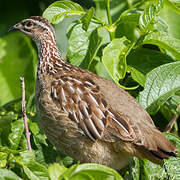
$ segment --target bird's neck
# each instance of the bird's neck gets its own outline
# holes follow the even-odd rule
[[[39,60],[38,67],[38,72],[42,74],[53,74],[57,72],[56,69],[57,66],[59,65],[63,65],[65,62],[62,58],[60,53],[55,39],[48,35],[44,35],[43,39],[36,41],[36,43],[38,50],[38,56]]]

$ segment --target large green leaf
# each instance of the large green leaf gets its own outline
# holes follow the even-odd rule
[[[95,67],[96,73],[98,75],[106,78],[112,80],[112,79],[108,73],[103,63],[102,62],[98,62]]]
[[[12,121],[16,121],[17,120],[17,116],[19,115],[12,113],[8,113],[10,114],[7,114],[0,116],[0,145],[7,146],[11,144],[9,141],[9,135],[11,134],[11,130],[12,126],[11,125]]]
[[[7,158],[8,154],[4,152],[0,152],[0,168],[5,168],[5,167],[7,163]]]
[[[164,64],[172,62],[173,60],[171,57],[164,54],[158,51],[153,50],[144,48],[138,48],[130,53],[127,57],[127,61],[128,67],[131,73],[133,79],[139,83],[140,85],[144,86],[145,82],[145,75],[152,70],[157,67]]]
[[[142,160],[140,161],[141,169],[141,178],[147,180],[151,179],[152,180],[166,180],[168,179],[168,175],[163,167],[159,165],[157,165],[147,160]]]
[[[159,107],[165,103],[176,91],[180,90],[180,62],[176,62],[172,63],[169,63],[158,67],[153,70],[147,74],[146,79],[144,90],[140,93],[139,98],[139,102],[150,114],[154,114],[158,111]]]
[[[180,0],[166,0],[167,5],[171,8],[172,8],[172,11],[173,9],[176,13],[180,14]]]
[[[0,169],[0,180],[23,180],[21,178],[16,175],[13,171],[5,169]]]
[[[48,167],[48,169],[49,175],[51,180],[58,180],[59,176],[64,173],[67,169],[66,167],[56,163]]]
[[[129,168],[124,177],[125,180],[140,180],[140,175],[141,171],[140,167],[141,169],[140,164],[140,160],[138,158],[135,158],[131,159],[129,164]]]
[[[94,8],[93,7],[89,9],[86,13],[80,20],[82,23],[83,24],[82,27],[85,31],[87,31],[91,21],[94,14]]]
[[[100,179],[107,180],[115,179],[116,180],[123,180],[123,178],[114,170],[105,166],[99,164],[87,163],[88,164],[75,165],[68,169],[64,174],[60,176],[60,180],[64,178],[64,179],[75,180],[79,179],[80,180]]]
[[[78,4],[71,1],[57,1],[52,4],[44,11],[43,16],[43,17],[47,18],[50,22],[54,24],[58,24],[60,22],[66,17],[80,16],[81,15],[85,13],[85,12],[82,7]]]
[[[180,60],[180,40],[172,37],[167,34],[168,33],[160,32],[152,32],[145,36],[141,43],[142,44],[153,44],[159,46],[164,49],[167,50],[172,53],[177,60]]]
[[[89,38],[89,43],[87,52],[85,57],[80,66],[85,69],[89,69],[92,62],[95,57],[98,50],[99,49],[102,42],[102,37],[99,36],[99,34],[98,29],[95,29],[91,34]]]
[[[180,14],[178,14],[166,6],[165,5],[160,14],[160,16],[168,25],[168,33],[169,35],[174,37],[175,38],[180,39],[180,23],[179,18],[180,20]]]
[[[72,25],[69,29],[67,33],[68,38],[69,42],[69,48],[67,53],[67,57],[71,64],[76,65],[76,66],[80,65],[85,57],[88,50],[89,41],[89,37],[92,32],[98,25],[94,23],[90,23],[89,27],[87,31],[83,30],[82,25],[81,23],[74,23],[76,24],[72,24]]]
[[[15,159],[16,163],[20,166],[26,175],[29,179],[40,180],[48,180],[49,178],[48,171],[46,167],[42,165],[35,161],[35,156],[34,152],[24,151],[19,153],[20,155],[21,156]]]
[[[111,16],[113,21],[117,19],[123,11],[127,9],[129,6],[130,1],[124,0],[112,0],[114,1],[110,1],[110,10]],[[107,21],[107,14],[105,6],[104,0],[95,0],[96,6],[96,15],[104,21]]]
[[[180,167],[179,169],[180,165],[180,158],[172,158],[168,160],[165,160],[165,166],[168,174],[168,178],[172,180],[176,180],[180,179]]]
[[[139,24],[139,18],[143,11],[138,9],[134,9],[132,10],[127,13],[123,13],[120,18],[119,21],[115,22],[118,24],[116,30],[116,38],[123,37],[121,36],[126,36],[129,40],[133,41],[137,39],[138,32],[137,34],[136,28]]]
[[[156,21],[156,18],[158,14],[159,14],[161,9],[162,9],[164,0],[157,0],[153,2],[144,10],[144,13],[140,16],[139,23],[140,28],[143,33],[145,33],[152,30],[153,25]]]
[[[10,148],[13,149],[17,149],[19,145],[24,129],[24,123],[22,118],[20,119],[19,119],[15,121],[11,122],[11,132],[8,137],[10,144]]]
[[[126,57],[128,54],[131,47],[131,43],[130,42],[126,37],[122,37],[122,38],[112,40],[111,43],[106,46],[103,51],[102,61],[106,69],[114,81],[118,84],[119,84],[119,80],[124,78],[126,73],[127,67],[126,61]]]
[[[2,62],[1,64],[0,62],[0,85],[1,83],[0,90],[1,95],[0,98],[0,104],[4,104],[11,100],[15,99],[16,98],[21,97],[21,86],[20,79],[19,81],[20,76],[24,76],[26,85],[26,97],[28,97],[33,93],[35,84],[35,62],[37,58],[36,53],[34,49],[31,44],[30,40],[26,37],[19,33],[11,33],[9,34],[3,38],[7,43],[5,49],[8,53],[3,57]]]

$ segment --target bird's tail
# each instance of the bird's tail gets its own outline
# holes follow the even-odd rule
[[[163,159],[167,159],[171,156],[176,157],[177,149],[160,131],[156,129],[149,129],[151,133],[150,132],[146,138],[145,142],[142,146],[136,145],[139,147],[137,147],[139,151],[140,155],[141,158],[145,158],[157,164],[161,164],[163,163]]]

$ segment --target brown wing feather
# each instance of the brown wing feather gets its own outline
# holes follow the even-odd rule
[[[94,141],[103,137],[105,129],[111,134],[115,136],[124,140],[130,141],[134,140],[134,131],[128,123],[128,119],[124,116],[119,114],[111,109],[111,108],[107,103],[98,87],[95,82],[87,78],[86,79],[75,76],[60,76],[59,80],[52,82],[51,96],[53,100],[59,103],[59,107],[69,114],[69,118],[76,121],[85,134],[92,140]]]

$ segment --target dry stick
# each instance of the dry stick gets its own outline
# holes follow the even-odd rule
[[[20,77],[20,79],[22,87],[22,110],[24,123],[26,135],[27,144],[28,148],[29,151],[32,152],[32,150],[30,142],[30,133],[28,128],[27,117],[26,112],[26,108],[25,93],[25,88],[24,77]]]
[[[172,119],[171,120],[166,127],[165,132],[170,132],[176,120],[178,119],[179,115],[173,115]],[[180,105],[178,105],[178,111],[180,111]]]

